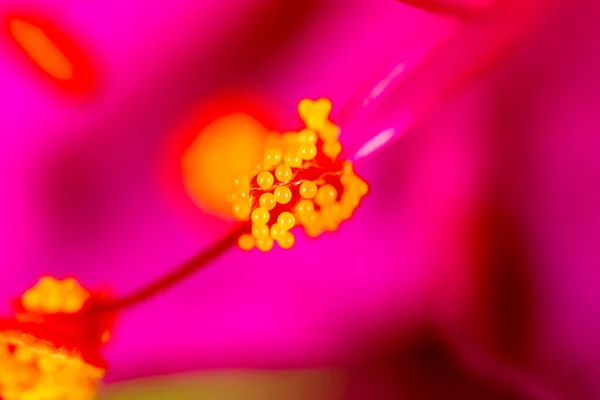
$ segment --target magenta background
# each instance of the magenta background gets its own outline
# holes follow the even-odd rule
[[[595,1],[563,2],[544,8],[542,23],[502,67],[469,87],[405,139],[357,167],[371,184],[372,192],[354,218],[335,233],[313,242],[302,237],[291,252],[245,253],[234,250],[179,287],[123,314],[105,354],[112,365],[108,381],[199,368],[248,366],[289,367],[340,364],[360,358],[364,348],[381,349],[382,359],[389,353],[382,340],[423,325],[445,334],[450,347],[468,345],[477,356],[524,374],[561,398],[600,398],[600,317],[599,284],[600,168],[598,48],[600,5]],[[58,90],[16,53],[4,35],[0,40],[0,255],[3,263],[0,296],[8,301],[43,274],[76,274],[88,286],[111,284],[119,294],[134,288],[189,257],[228,229],[227,223],[197,213],[193,218],[173,199],[184,193],[168,192],[160,176],[175,167],[165,150],[171,134],[198,104],[225,90],[251,92],[276,104],[281,131],[296,127],[295,105],[300,98],[326,96],[341,107],[363,83],[394,62],[414,63],[456,29],[457,23],[388,0],[310,1],[295,5],[272,0],[192,1],[46,1],[2,1],[0,13],[35,10],[77,37],[94,62],[101,90],[84,100]],[[350,146],[363,142],[366,136],[355,133],[343,139]]]

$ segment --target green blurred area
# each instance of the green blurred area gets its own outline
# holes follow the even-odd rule
[[[335,370],[318,370],[269,371],[255,370],[234,370],[201,372],[146,378],[106,385],[100,389],[98,400],[157,400],[161,399],[178,400],[252,400],[256,399],[267,400],[331,400],[340,398],[342,390],[342,375]]]

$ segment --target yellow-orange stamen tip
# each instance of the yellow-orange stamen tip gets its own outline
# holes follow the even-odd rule
[[[264,164],[265,168],[270,169],[274,166],[281,162],[282,158],[282,154],[280,150],[276,148],[268,149],[265,153],[264,160]]]
[[[290,167],[285,165],[280,165],[282,166],[278,166],[275,172],[275,175],[277,179],[281,182],[286,183],[292,178],[292,171]]]
[[[241,249],[247,251],[251,250],[254,246],[255,242],[254,238],[250,235],[245,234],[241,236],[238,240],[238,244]]]
[[[276,201],[275,196],[271,193],[265,193],[260,196],[259,201],[259,206],[269,211],[274,208],[277,202]]]
[[[282,204],[286,204],[290,202],[292,197],[292,195],[291,191],[288,187],[284,186],[281,186],[276,189],[274,193],[275,198],[278,203]]]
[[[257,183],[261,188],[266,189],[270,188],[273,185],[274,181],[273,175],[269,172],[267,171],[263,171],[258,174],[257,179]]]
[[[269,211],[261,207],[259,207],[252,212],[251,218],[253,223],[259,225],[264,225],[268,223],[270,216]]]
[[[62,280],[57,280],[51,277],[42,277],[35,286],[25,292],[21,298],[21,303],[25,310],[32,312],[41,312],[51,314],[60,312],[71,313],[78,312],[91,294],[81,287],[76,280],[69,278]]]
[[[273,247],[274,242],[272,238],[268,237],[265,238],[257,240],[256,245],[258,249],[264,252],[270,251]]]
[[[293,246],[295,242],[295,238],[293,234],[290,232],[285,232],[277,241],[279,246],[283,249],[289,249]]]
[[[290,153],[285,155],[284,164],[292,168],[298,168],[302,166],[302,159],[298,154],[294,153]]]

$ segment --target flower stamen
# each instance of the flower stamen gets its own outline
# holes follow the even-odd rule
[[[241,235],[238,240],[238,246],[246,251],[256,247],[263,251],[271,250],[275,241],[282,248],[291,248],[295,242],[294,236],[290,231],[294,226],[301,225],[309,236],[317,236],[326,231],[333,231],[344,221],[349,218],[368,191],[368,185],[354,173],[351,162],[338,160],[343,148],[339,140],[340,128],[328,119],[332,106],[329,100],[322,98],[315,101],[304,99],[298,104],[298,112],[306,127],[296,132],[288,132],[280,136],[279,143],[265,152],[264,160],[254,177],[248,176],[241,176],[234,181],[232,201],[232,211],[239,221],[250,221],[251,225],[248,232]]]

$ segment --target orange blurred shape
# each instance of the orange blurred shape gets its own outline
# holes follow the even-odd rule
[[[48,20],[25,15],[7,17],[6,24],[9,35],[19,47],[38,67],[55,80],[63,87],[76,92],[86,92],[92,87],[92,74],[90,64],[79,47],[64,33]]]
[[[272,134],[256,119],[244,113],[235,113],[229,115],[218,117],[200,131],[189,147],[184,152],[182,158],[182,173],[185,186],[188,193],[202,210],[208,213],[222,217],[232,218],[231,205],[228,200],[228,196],[231,192],[233,178],[238,175],[250,173],[261,161],[268,141]]]
[[[15,40],[24,51],[30,56],[33,61],[54,78],[65,81],[71,79],[73,75],[73,66],[67,58],[61,51],[40,28],[20,19],[10,19],[9,28]]]

